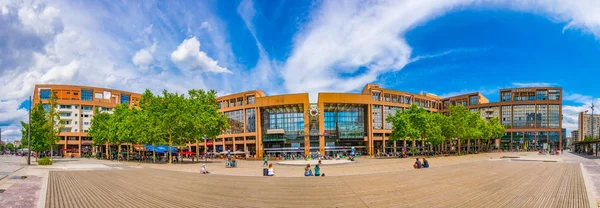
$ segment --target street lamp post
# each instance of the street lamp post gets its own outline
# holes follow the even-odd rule
[[[595,107],[593,103],[593,102],[592,100],[591,111],[592,109],[591,120],[591,137],[593,141],[594,139],[594,116],[593,118],[594,114],[594,107]],[[596,148],[596,156],[598,156],[598,143],[595,144]]]

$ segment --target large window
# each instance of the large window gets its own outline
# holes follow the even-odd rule
[[[541,128],[547,128],[548,126],[548,118],[547,105],[537,105],[536,108],[536,127]]]
[[[512,121],[511,112],[512,114],[511,106],[502,106],[502,112],[501,110],[502,116],[502,125],[507,128],[511,128],[512,126]]]
[[[243,133],[244,131],[244,120],[243,111],[241,110],[235,110],[237,111],[233,111],[225,112],[228,118],[229,128],[230,129],[226,130],[226,134],[234,134]]]
[[[372,94],[372,99],[376,101],[380,101],[381,99],[381,92],[375,91],[373,91]]]
[[[125,103],[128,104],[130,103],[129,99],[130,101],[130,95],[126,94],[121,94],[121,98],[120,102],[121,104]]]
[[[297,108],[285,106],[287,107],[275,108],[262,110],[262,114],[261,116],[263,120],[262,124],[263,134],[263,141],[282,141],[285,139],[303,139],[304,135],[304,112],[296,110],[299,109],[303,109],[301,106]],[[267,130],[271,129],[284,129],[284,135],[278,134],[267,134]]]
[[[384,109],[384,122],[385,126],[383,127],[387,130],[391,130],[393,128],[393,124],[387,121],[388,116],[395,115],[397,112],[400,113],[402,112],[402,108],[397,107],[385,106]]]
[[[479,97],[475,95],[474,96],[470,96],[470,105],[474,105],[478,104],[478,99]]]
[[[256,132],[256,122],[255,113],[255,109],[246,109],[246,132]]]
[[[539,100],[547,100],[548,98],[547,99],[548,95],[548,91],[546,90],[540,90],[536,91],[536,99]]]
[[[383,124],[382,122],[383,118],[382,111],[382,106],[380,105],[374,105],[373,104],[372,109],[373,128],[374,129],[381,129],[383,128]]]
[[[518,128],[519,127],[533,127],[534,125],[535,116],[534,111],[535,113],[534,105],[515,105],[517,106],[513,106],[513,123],[514,127]]]
[[[511,100],[511,92],[502,92],[501,94],[502,102],[510,102]]]
[[[40,99],[42,100],[46,100],[50,99],[51,94],[51,90],[49,89],[41,89],[40,92]]]
[[[560,100],[560,90],[549,90],[549,100]]]
[[[559,105],[548,105],[549,111],[549,127],[552,128],[559,128],[560,126],[560,110]]]
[[[324,124],[325,130],[329,136],[336,137],[342,139],[360,139],[364,138],[365,126],[365,107],[354,106],[352,107],[344,108],[340,111],[333,110],[329,111],[325,111],[324,116]]]
[[[247,99],[247,104],[254,104],[255,100],[255,96],[248,96]]]
[[[92,90],[82,89],[81,92],[81,100],[88,101],[94,100],[92,99],[93,95]]]

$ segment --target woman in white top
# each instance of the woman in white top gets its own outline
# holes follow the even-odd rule
[[[274,165],[270,164],[269,163],[267,176],[274,176],[274,171],[273,166]]]
[[[201,173],[204,174],[209,174],[209,172],[208,172],[206,167],[204,163],[201,167]]]

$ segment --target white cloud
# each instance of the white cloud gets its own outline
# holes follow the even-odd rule
[[[216,51],[219,63],[231,64],[235,58],[228,43],[228,36],[223,28],[218,26],[220,22],[201,2],[178,9],[161,8],[152,2],[118,2],[109,5],[92,2],[82,5],[61,1],[32,0],[28,1],[0,1],[0,55],[0,82],[4,84],[0,89],[0,124],[3,132],[3,138],[20,138],[20,120],[26,120],[26,111],[18,108],[19,104],[31,94],[36,83],[85,85],[111,88],[137,92],[141,92],[145,89],[150,89],[156,92],[165,89],[171,91],[184,92],[192,88],[205,88],[219,81],[207,75],[187,77],[172,71],[170,56],[180,42],[179,34],[174,32],[179,30],[178,26],[185,27],[197,24],[196,19],[204,19],[216,25],[209,25],[212,32],[198,38],[206,41],[204,48]],[[190,18],[177,21],[183,25],[174,25],[171,19],[165,18],[175,15],[184,14]],[[155,71],[140,71],[150,66],[164,69]],[[13,135],[8,137],[7,130]],[[118,8],[129,8],[124,11]],[[159,47],[165,50],[155,50]]]
[[[171,59],[179,68],[189,72],[196,71],[210,72],[217,73],[233,73],[225,68],[219,66],[217,61],[208,56],[205,52],[200,50],[200,43],[195,36],[191,38],[184,40],[179,46],[171,55]]]
[[[156,43],[154,43],[151,47],[147,48],[143,48],[136,52],[132,59],[133,64],[139,67],[140,70],[145,71],[147,70],[149,66],[153,61],[154,59],[152,53],[154,53],[156,49]]]
[[[200,26],[200,29],[205,29],[209,31],[211,31],[211,27],[210,23],[206,22],[202,22]]]
[[[252,0],[244,0],[238,5],[237,10],[238,14],[242,17],[247,28],[250,32],[254,38],[257,48],[258,48],[259,58],[256,64],[248,76],[250,77],[248,85],[255,88],[259,88],[271,91],[275,90],[275,88],[280,89],[280,86],[276,84],[269,86],[265,86],[264,83],[278,83],[280,75],[279,72],[280,67],[277,62],[271,59],[267,51],[266,51],[256,35],[256,30],[252,21],[256,13],[253,2]]]
[[[423,0],[421,1],[378,1],[365,3],[360,1],[326,1],[317,10],[312,13],[310,21],[296,36],[294,40],[294,47],[290,56],[286,61],[282,72],[285,86],[288,91],[295,92],[312,92],[311,99],[320,91],[349,91],[359,89],[368,83],[376,81],[378,76],[385,73],[402,69],[410,60],[415,61],[425,57],[416,57],[411,59],[412,48],[407,44],[403,36],[409,30],[431,19],[451,11],[461,10],[467,8],[497,8],[536,13],[547,16],[554,21],[567,23],[566,29],[571,28],[579,28],[593,33],[600,38],[600,1],[588,0],[573,1],[567,0],[547,1],[543,0],[531,1],[467,0]],[[437,55],[446,55],[451,52],[445,52]]]

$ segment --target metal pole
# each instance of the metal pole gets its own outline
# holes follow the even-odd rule
[[[591,137],[593,141],[594,139],[594,116],[593,118],[594,114],[594,105],[592,100],[592,104],[591,109],[592,109],[591,120]],[[598,143],[595,144],[596,148],[596,156],[598,156]]]
[[[27,164],[30,165],[31,149],[31,119],[32,101],[31,96],[29,97],[30,103],[29,109],[28,128],[28,151]]]

